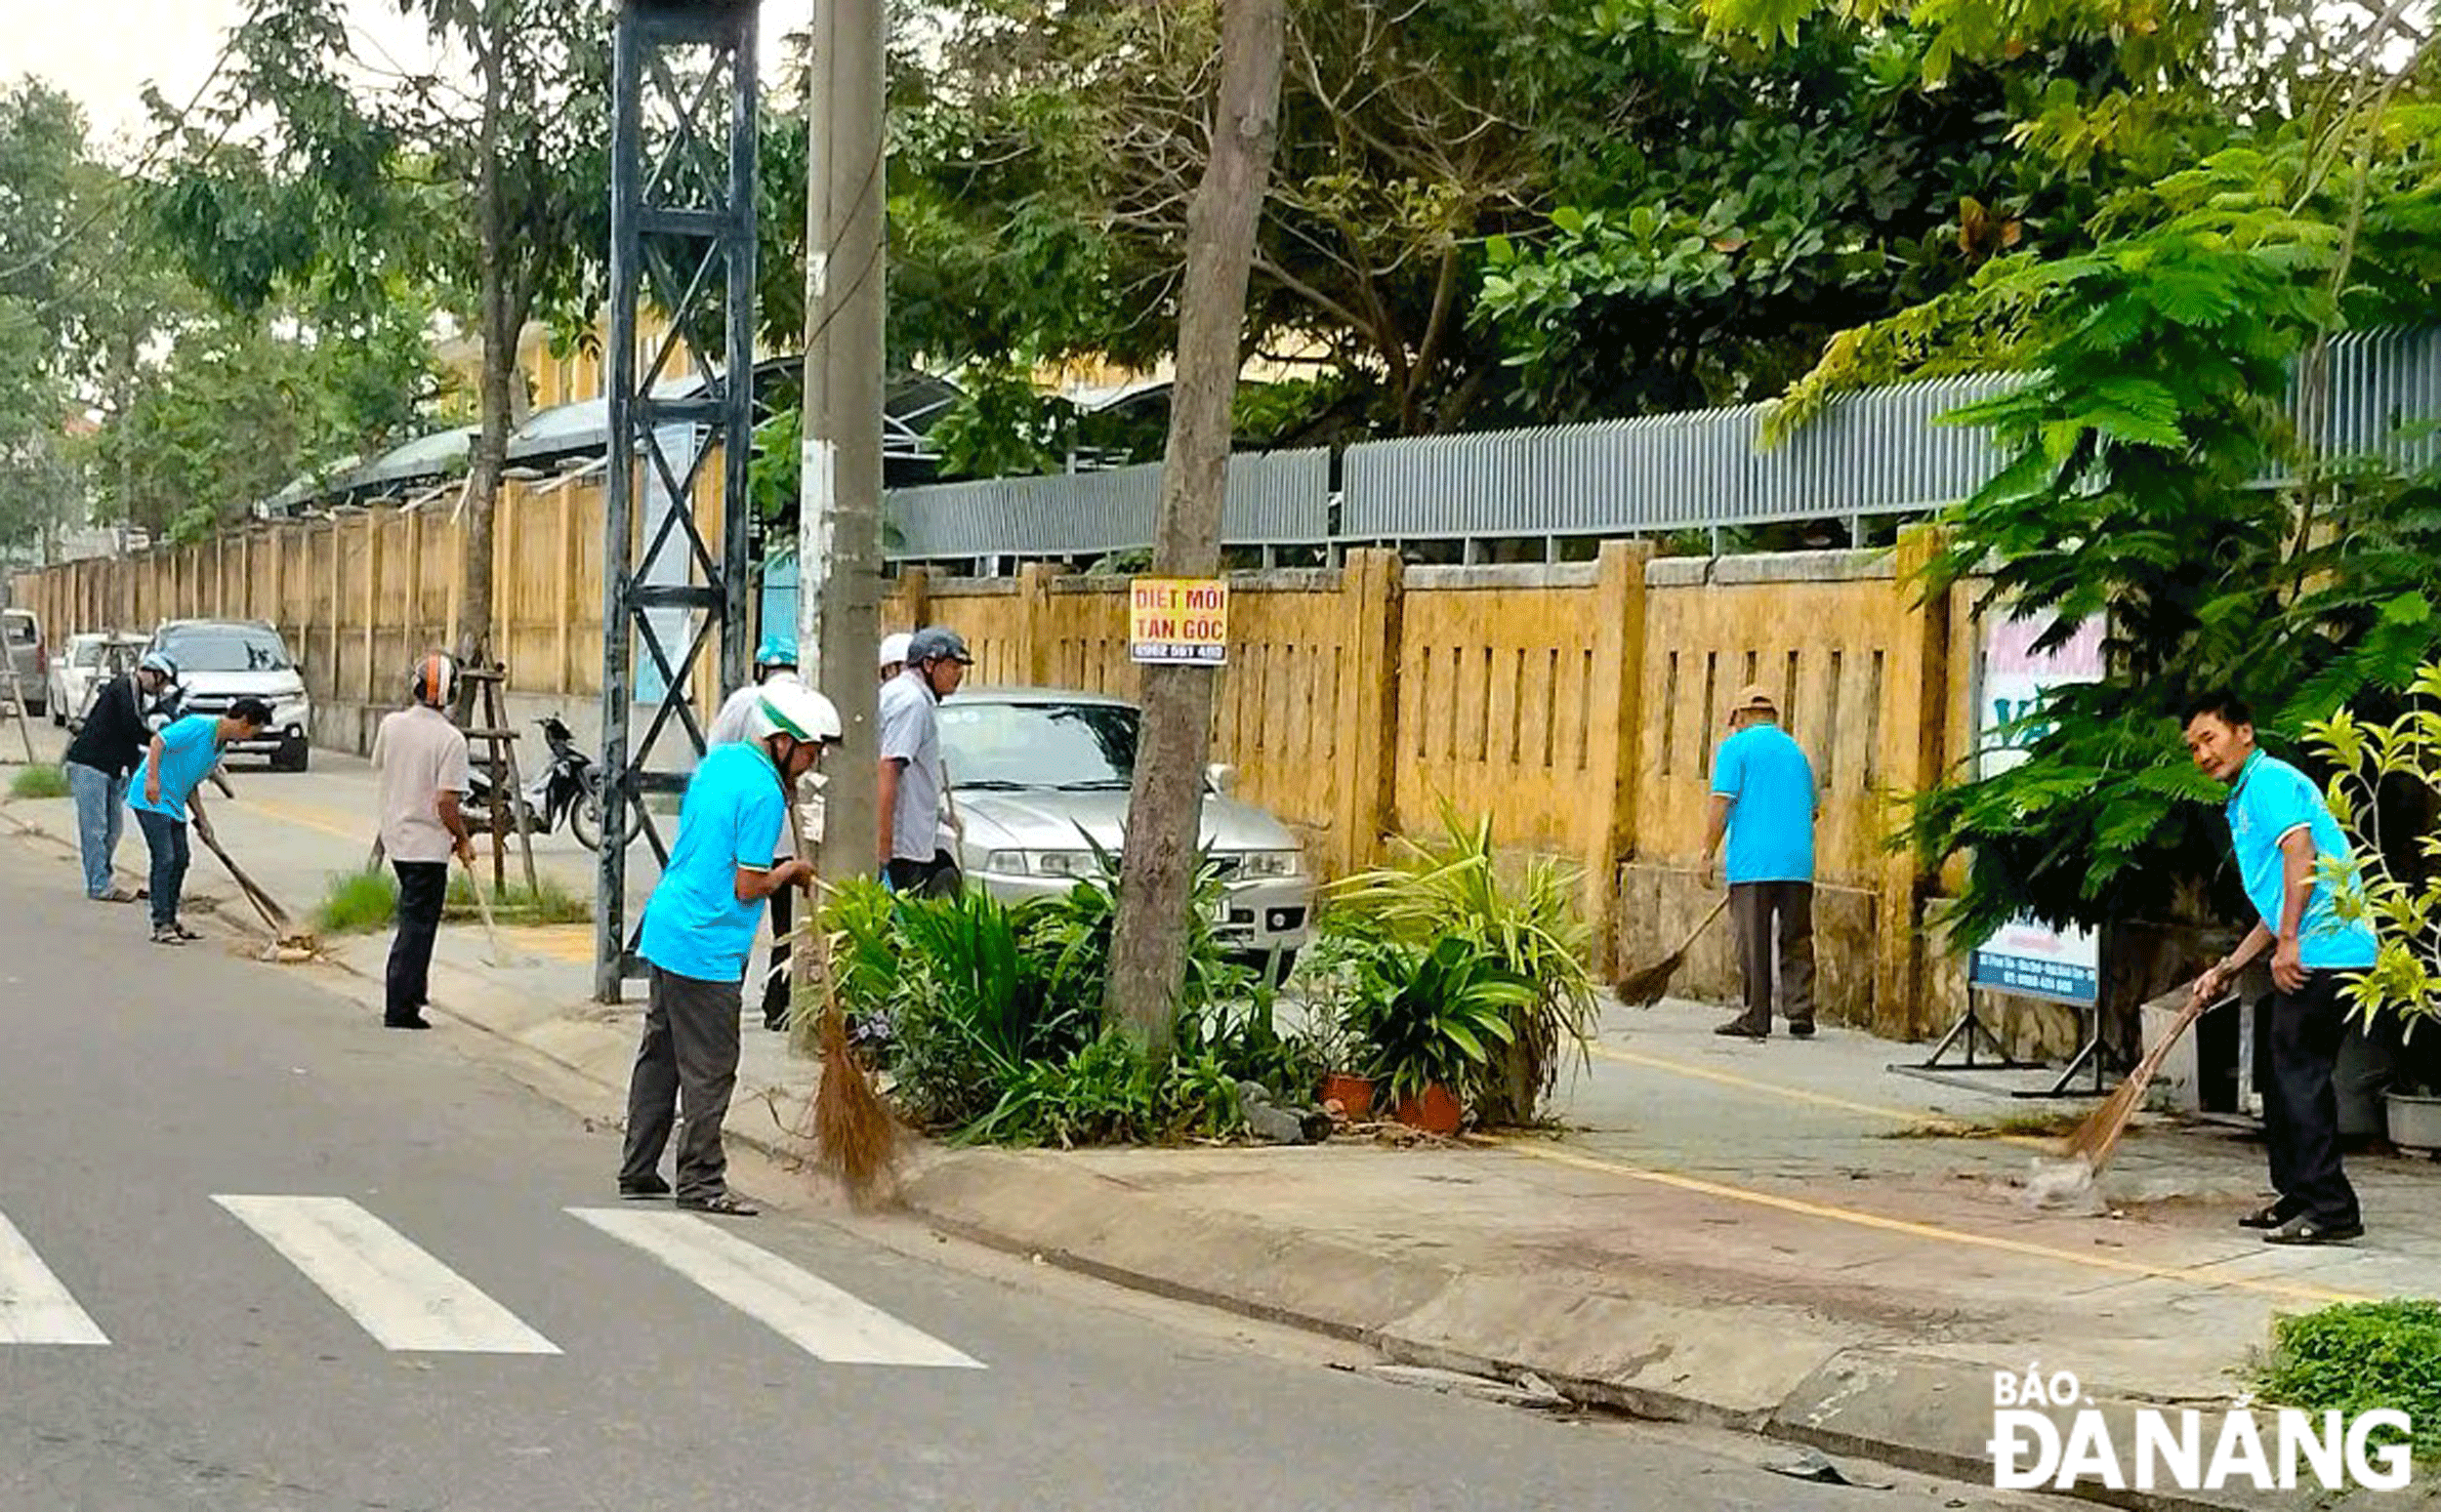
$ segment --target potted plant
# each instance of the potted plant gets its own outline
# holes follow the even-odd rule
[[[1464,940],[1450,936],[1424,950],[1395,941],[1379,943],[1361,959],[1348,1027],[1369,1049],[1369,1073],[1389,1096],[1399,1121],[1439,1135],[1457,1132],[1469,1102],[1480,1091],[1494,1064],[1494,1052],[1511,1040],[1510,1014],[1533,1001],[1535,990]]]
[[[2370,1037],[2377,1026],[2389,1032],[2398,1051],[2392,1081],[2382,1095],[2389,1142],[2406,1149],[2441,1153],[2441,1063],[2431,1035],[2419,1043],[2418,1031],[2441,1014],[2441,836],[2430,828],[2441,800],[2441,661],[2424,665],[2408,690],[2415,707],[2387,724],[2360,720],[2344,710],[2306,728],[2308,740],[2336,768],[2326,793],[2334,813],[2355,841],[2356,866],[2333,877],[2335,909],[2342,919],[2370,922],[2379,942],[2376,964],[2342,990]],[[2385,838],[2384,824],[2412,812],[2425,824],[2425,834]],[[2415,791],[2413,806],[2395,801],[2403,791]]]
[[[1505,976],[1529,989],[1521,998],[1510,994],[1504,1019],[1510,1032],[1489,1047],[1491,1060],[1475,1109],[1482,1123],[1520,1125],[1534,1121],[1570,1048],[1582,1059],[1597,1028],[1598,999],[1591,969],[1592,938],[1579,907],[1580,879],[1569,867],[1546,857],[1499,858],[1488,816],[1469,822],[1450,801],[1442,800],[1439,835],[1427,842],[1396,840],[1399,853],[1392,866],[1350,878],[1334,889],[1333,913],[1356,918],[1373,934],[1423,948],[1455,937]]]

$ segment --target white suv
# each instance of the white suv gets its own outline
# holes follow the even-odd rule
[[[164,623],[154,633],[149,649],[165,654],[178,669],[179,715],[223,714],[240,697],[261,698],[272,707],[273,724],[259,740],[241,743],[232,749],[268,756],[274,770],[305,771],[309,767],[311,708],[303,676],[274,626],[259,621],[182,620]]]

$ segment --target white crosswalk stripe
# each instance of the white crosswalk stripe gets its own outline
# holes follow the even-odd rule
[[[0,1344],[104,1346],[110,1342],[5,1214],[0,1214]]]
[[[459,1275],[354,1202],[330,1196],[223,1196],[213,1199],[284,1256],[387,1349],[397,1351],[557,1355],[559,1348]]]
[[[644,1252],[827,1363],[980,1369],[983,1364],[793,1264],[693,1215],[678,1211],[570,1207],[570,1214]]]

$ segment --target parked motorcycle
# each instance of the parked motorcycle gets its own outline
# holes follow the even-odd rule
[[[556,715],[538,718],[550,759],[526,783],[523,794],[530,834],[550,834],[563,825],[587,850],[599,849],[600,831],[600,801],[594,758],[578,749],[566,724]],[[467,807],[487,813],[491,792],[487,773],[478,763],[471,773]]]

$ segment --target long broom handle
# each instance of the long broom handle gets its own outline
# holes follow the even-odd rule
[[[1725,892],[1689,932],[1676,954],[1683,956],[1690,950],[1695,941],[1728,907],[1730,899]]]
[[[497,931],[492,910],[484,896],[471,857],[462,851],[454,853],[466,873],[470,889],[482,921],[495,964],[505,963],[505,955]]]

